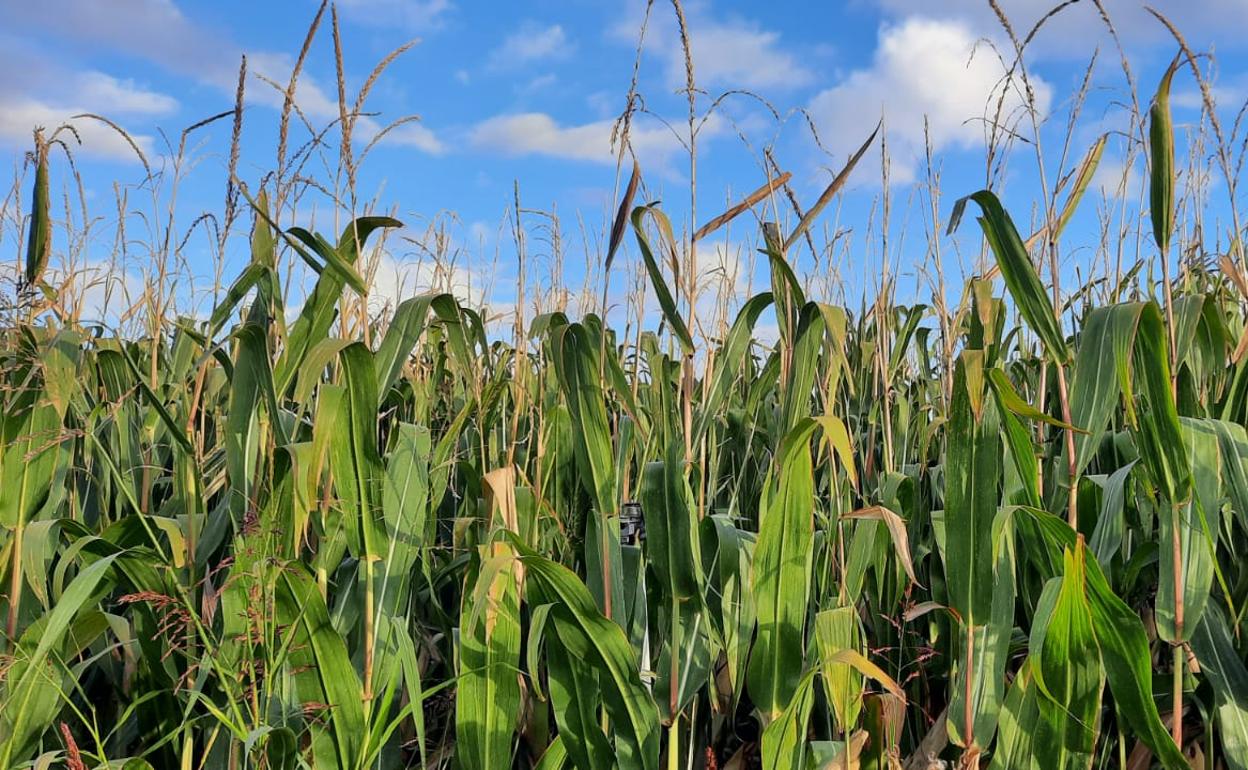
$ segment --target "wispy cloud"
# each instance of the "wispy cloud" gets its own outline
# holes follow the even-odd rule
[[[539,111],[495,116],[479,123],[469,132],[469,141],[475,147],[515,156],[533,155],[610,164],[616,162],[616,152],[612,146],[613,120],[600,120],[586,123],[563,125],[548,114]],[[655,167],[662,166],[675,154],[683,150],[682,142],[668,127],[653,123],[634,122],[630,134],[630,143],[636,153]],[[713,135],[721,128],[718,120],[710,120],[703,127],[703,136]]]
[[[55,129],[64,124],[73,125],[76,141],[68,135],[62,135],[75,153],[81,152],[94,157],[131,163],[141,162],[132,147],[120,133],[100,122],[86,118],[71,120],[71,116],[85,112],[87,108],[62,104],[51,104],[23,96],[13,97],[0,97],[0,142],[11,147],[28,149],[33,146],[33,129],[38,128]],[[131,138],[144,154],[150,157],[156,149],[153,137],[146,134],[130,134]]]
[[[90,70],[75,74],[76,83],[73,89],[75,98],[83,103],[107,105],[112,112],[128,115],[165,115],[175,112],[179,105],[177,100],[171,96],[145,88],[132,79],[119,79],[98,71]]]
[[[352,20],[362,24],[389,27],[398,24],[410,30],[421,31],[438,27],[454,7],[450,0],[336,0],[339,6]]]
[[[501,44],[490,56],[489,64],[492,69],[499,70],[535,62],[567,58],[575,48],[561,24],[544,25],[531,21],[522,22],[517,30],[506,37]]]
[[[687,29],[697,83],[701,87],[779,90],[805,86],[814,82],[814,75],[801,61],[796,52],[785,44],[779,32],[766,29],[754,21],[740,18],[718,19],[706,12],[691,8],[687,17]],[[646,33],[645,51],[663,59],[668,85],[682,88],[686,79],[685,59],[677,23],[669,13],[652,13]],[[641,25],[641,5],[634,3],[622,19],[612,27],[612,37],[634,45]]]

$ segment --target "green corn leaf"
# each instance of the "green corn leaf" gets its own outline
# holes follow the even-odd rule
[[[599,510],[608,515],[614,515],[618,509],[613,451],[604,397],[598,372],[596,348],[591,344],[584,328],[577,323],[563,328],[557,339],[556,370],[573,420],[577,463],[582,479]]]
[[[1209,420],[1208,422],[1218,435],[1219,444],[1222,455],[1223,481],[1224,489],[1230,501],[1231,514],[1238,517],[1242,525],[1248,526],[1248,433],[1242,425],[1221,420]]]
[[[756,618],[752,585],[753,535],[737,529],[725,514],[706,516],[700,524],[703,547],[703,562],[707,565],[709,590],[706,597],[710,622],[717,626],[732,690],[730,694],[735,704],[742,692],[747,661]]]
[[[346,430],[330,438],[330,456],[338,488],[348,502],[352,522],[348,535],[357,556],[370,562],[378,555],[381,542],[382,490],[384,467],[378,450],[377,427],[377,393],[376,372],[371,351],[362,343],[354,343],[342,349],[340,356],[345,377],[346,397],[341,406],[345,409],[340,423]]]
[[[384,577],[380,599],[387,611],[398,614],[405,603],[411,588],[410,573],[421,551],[427,544],[429,517],[430,482],[429,463],[432,450],[431,435],[426,427],[400,422],[395,428],[392,439],[392,447],[385,457],[385,472],[382,489],[382,503],[386,532],[382,546],[385,552],[382,563]]]
[[[596,670],[604,707],[612,725],[620,765],[657,770],[659,763],[658,712],[653,699],[642,683],[633,658],[633,652],[622,629],[599,611],[586,587],[567,568],[519,548],[527,573],[526,581],[530,590],[536,586],[542,602],[559,605],[550,613],[560,640],[572,657],[582,660]]]
[[[212,339],[229,319],[238,305],[254,287],[275,276],[273,268],[267,265],[253,262],[245,268],[228,288],[212,312],[208,323],[207,338]]]
[[[109,556],[98,560],[81,570],[60,596],[52,609],[36,624],[27,629],[18,641],[3,684],[0,715],[0,766],[9,767],[17,766],[19,758],[24,758],[41,733],[49,726],[59,711],[67,683],[63,682],[62,664],[58,649],[64,641],[74,620],[93,598],[116,557]]]
[[[1114,556],[1122,545],[1126,527],[1124,510],[1129,476],[1137,461],[1133,461],[1116,471],[1103,481],[1103,499],[1096,525],[1089,546],[1103,570],[1107,568]]]
[[[716,356],[710,380],[711,384],[705,399],[701,404],[695,421],[693,444],[699,444],[713,421],[721,418],[723,406],[733,385],[741,375],[743,360],[749,353],[753,330],[759,316],[772,302],[772,294],[762,293],[752,297],[743,305]]]
[[[40,403],[22,415],[13,415],[14,435],[0,459],[0,489],[5,490],[0,496],[0,526],[10,530],[25,525],[41,508],[51,493],[62,441],[62,423],[55,407],[48,403]]]
[[[541,757],[534,770],[561,770],[567,764],[568,754],[562,736],[556,736]]]
[[[773,242],[767,239],[767,247],[764,251],[768,258],[776,318],[781,340],[792,343],[796,329],[798,312],[806,305],[807,300],[801,284],[789,263]],[[764,238],[768,236],[764,226]]]
[[[357,292],[362,295],[367,293],[367,286],[354,263],[354,259],[347,259],[339,250],[332,247],[323,237],[312,233],[301,227],[292,227],[286,232],[301,241],[324,261],[324,265],[330,268],[330,272],[336,273],[338,277]]]
[[[1130,393],[1131,371],[1131,353],[1139,317],[1139,306],[1118,305],[1106,308],[1096,308],[1088,312],[1079,336],[1079,343],[1069,393],[1072,422],[1085,432],[1075,435],[1075,468],[1077,476],[1083,472],[1100,442],[1122,393]]]
[[[696,522],[692,494],[684,474],[682,451],[677,444],[671,444],[664,461],[647,463],[643,471],[640,493],[640,499],[645,517],[647,538],[646,551],[652,567],[664,585],[670,601],[676,603],[699,599],[701,595],[700,578],[697,568],[698,554],[694,549],[692,536]]]
[[[326,337],[311,348],[301,365],[292,395],[293,400],[302,407],[307,408],[315,391],[325,377],[327,367],[337,359],[342,351],[351,341],[333,337]]]
[[[798,425],[801,420],[810,417],[812,410],[812,394],[819,369],[820,355],[824,341],[824,317],[817,304],[812,302],[804,305],[799,316],[792,356],[790,378],[784,393],[781,422],[776,426],[780,432],[777,436],[777,440]]]
[[[1055,315],[1052,302],[1040,280],[1026,248],[1011,219],[995,194],[988,190],[982,190],[958,201],[950,221],[950,232],[956,227],[967,199],[976,202],[983,212],[979,222],[999,266],[1007,287],[1020,313],[1042,341],[1050,358],[1058,363],[1069,360],[1069,351]]]
[[[264,393],[266,380],[271,381],[265,333],[256,325],[246,325],[236,333],[237,349],[233,376],[230,385],[229,409],[226,421],[226,455],[227,473],[230,483],[230,509],[236,524],[240,525],[246,513],[254,509],[259,502],[256,488],[257,470],[263,440],[260,409]],[[278,419],[276,414],[270,414],[270,424]]]
[[[336,761],[339,768],[355,768],[360,766],[366,734],[362,687],[359,676],[351,663],[345,641],[332,624],[328,610],[312,578],[301,568],[283,569],[277,588],[277,614],[280,622],[289,627],[293,638],[289,647],[288,662],[295,674],[296,688],[301,702],[324,708],[325,725],[314,729],[314,746],[320,742],[333,752],[326,761]]]
[[[1171,390],[1168,345],[1161,312],[1155,302],[1148,302],[1141,307],[1134,348],[1134,370],[1140,405],[1137,409],[1139,436],[1138,445],[1143,462],[1165,498],[1173,503],[1185,502],[1191,493],[1192,478],[1175,402]]]
[[[1046,761],[1051,758],[1050,747],[1037,747],[1036,743],[1039,733],[1040,713],[1038,688],[1033,680],[1032,667],[1028,658],[1015,677],[1005,701],[1000,720],[999,735],[991,759],[990,770],[1042,770],[1051,766]]]
[[[1210,606],[1202,615],[1191,637],[1192,645],[1203,675],[1213,686],[1216,698],[1216,711],[1221,747],[1228,766],[1234,770],[1245,770],[1248,766],[1248,670],[1235,648],[1225,614],[1220,607]]]
[[[1156,614],[1159,636],[1168,641],[1186,641],[1208,602],[1216,568],[1213,538],[1218,531],[1222,494],[1222,454],[1217,433],[1210,421],[1181,417],[1183,443],[1192,472],[1194,494],[1185,502],[1174,501],[1161,513]],[[1181,600],[1184,612],[1182,628],[1176,627],[1176,605]],[[1176,596],[1176,583],[1182,584],[1182,596]]]
[[[994,562],[991,615],[986,623],[972,627],[959,626],[955,636],[958,654],[952,677],[952,693],[948,713],[947,727],[950,738],[957,745],[965,747],[972,745],[983,748],[990,746],[999,721],[1001,708],[1006,697],[1005,676],[1013,634],[1016,605],[1016,566],[1019,556],[1016,552],[1013,515],[1009,509],[1002,509],[994,519],[992,533],[992,550]],[[966,664],[966,636],[974,632],[972,667]],[[971,730],[968,741],[966,722],[968,712],[967,695],[967,675],[971,677],[969,713],[971,720]]]
[[[760,526],[753,567],[753,589],[758,621],[758,632],[747,671],[747,684],[751,698],[767,723],[779,717],[796,692],[801,674],[794,662],[803,659],[804,631],[810,582],[810,562],[813,537],[813,476],[810,440],[819,423],[806,419],[798,423],[786,436],[764,486]]]
[[[1188,765],[1163,723],[1153,698],[1151,659],[1148,638],[1140,616],[1114,594],[1096,561],[1086,558],[1086,593],[1093,620],[1094,633],[1114,700],[1120,713],[1127,718],[1128,724],[1169,770],[1184,770]]]
[[[345,227],[337,248],[332,247],[322,237],[294,227],[303,241],[314,247],[334,268],[320,273],[312,291],[306,299],[297,320],[291,325],[283,352],[275,367],[275,390],[279,396],[284,396],[293,383],[309,350],[326,337],[337,313],[337,305],[345,286],[349,284],[363,295],[367,290],[355,267],[361,248],[371,233],[380,228],[400,227],[403,223],[388,217],[360,217]],[[305,250],[296,250],[307,259]],[[295,242],[288,238],[288,242],[297,247]]]
[[[819,669],[811,669],[798,679],[791,701],[763,731],[761,751],[763,767],[778,770],[800,770],[806,767],[807,746],[806,731],[815,698],[814,678]]]
[[[1099,725],[1104,674],[1093,628],[1093,616],[1084,585],[1084,564],[1086,551],[1081,546],[1073,553],[1066,551],[1064,576],[1050,581],[1039,604],[1031,636],[1029,660],[1039,689],[1038,710],[1040,719],[1037,729],[1036,742],[1047,758],[1045,766],[1057,768],[1087,768],[1091,762]]]
[[[337,304],[346,285],[336,273],[328,272],[320,275],[313,289],[306,299],[295,322],[290,325],[284,347],[274,367],[275,389],[279,396],[285,396],[295,381],[310,351],[329,336],[331,326],[337,314]]]
[[[832,706],[838,729],[843,732],[852,731],[856,724],[861,711],[864,686],[863,675],[847,663],[833,662],[835,653],[844,650],[854,650],[863,655],[866,651],[862,625],[855,606],[846,606],[820,612],[815,617],[814,634],[822,664],[821,674],[827,699]]]
[[[549,651],[547,667],[551,702],[566,751],[574,767],[590,770],[611,770],[617,766],[609,737],[603,731],[598,711],[601,701],[597,672],[585,662],[570,653],[568,648],[556,636],[547,643]]]
[[[998,389],[994,388],[997,399],[998,414],[1001,419],[1002,437],[1014,473],[1013,477],[1007,475],[1006,488],[1008,497],[1010,490],[1010,478],[1016,479],[1021,500],[1013,500],[1035,508],[1042,508],[1039,486],[1037,455],[1031,435],[1020,420],[1005,406]]]
[[[435,295],[426,294],[401,302],[396,308],[382,341],[375,354],[379,397],[384,400],[386,395],[401,373],[415,345],[425,330],[431,303],[435,299]]]
[[[133,376],[134,383],[152,407],[160,421],[166,428],[171,436],[184,450],[189,451],[193,449],[190,440],[185,434],[184,426],[178,424],[173,418],[162,401],[152,389],[144,375],[140,371],[131,350],[123,349],[122,355]]]
[[[1102,134],[1092,145],[1070,177],[1071,183],[1070,191],[1054,225],[1053,242],[1058,239],[1072,217],[1093,178],[1098,167],[1109,138],[1109,134]]]
[[[1037,409],[1019,395],[1003,371],[997,368],[988,369],[987,378],[994,390],[1000,401],[1000,405],[1014,414],[1028,419],[1052,425],[1059,428],[1080,431],[1080,429],[1059,420]]]
[[[518,591],[516,569],[518,562],[509,553],[497,552],[483,563],[474,591],[465,594],[461,617],[466,625],[460,629],[460,674],[456,694],[456,733],[459,749],[456,753],[457,759],[469,770],[511,766],[512,735],[521,701],[518,672],[521,640]]]
[[[692,354],[694,347],[692,337],[679,312],[674,298],[652,249],[649,239],[645,232],[644,219],[648,213],[656,223],[667,245],[674,250],[676,246],[670,223],[655,202],[634,208],[631,215],[632,224],[647,272],[665,318],[686,354]]]
[[[945,481],[945,522],[947,547],[945,569],[950,604],[966,625],[979,625],[991,615],[993,590],[993,550],[991,536],[998,503],[998,485],[1001,474],[1001,441],[994,403],[984,400],[979,417],[974,412],[971,402],[981,400],[981,396],[971,393],[974,383],[968,380],[964,353],[956,363],[953,383],[954,391],[948,430]]]

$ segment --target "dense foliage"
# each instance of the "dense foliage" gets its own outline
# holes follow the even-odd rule
[[[612,234],[611,253],[634,238],[662,319],[661,331],[612,330],[597,314],[518,313],[513,336],[449,293],[414,295],[381,319],[360,311],[366,245],[397,220],[357,217],[334,241],[300,228],[278,229],[267,194],[254,198],[250,261],[207,318],[162,319],[146,334],[119,336],[60,312],[46,272],[52,246],[47,144],[39,140],[21,301],[0,335],[0,571],[1,575],[0,767],[365,768],[747,768],[988,766],[993,768],[1200,767],[1248,769],[1248,678],[1242,634],[1248,570],[1239,545],[1248,528],[1248,286],[1232,252],[1217,273],[1192,266],[1150,285],[1136,267],[1099,295],[1060,296],[1038,271],[1083,194],[1104,143],[1089,152],[1042,231],[1025,241],[993,192],[978,192],[955,207],[977,212],[995,274],[969,280],[957,307],[891,304],[887,294],[855,311],[809,299],[787,258],[846,174],[785,238],[765,227],[771,288],[745,300],[732,323],[709,333],[691,317],[695,303],[666,282],[677,254],[776,190],[774,183],[684,241],[657,207],[634,204],[631,183]],[[1173,143],[1166,100],[1172,66],[1153,107],[1151,205],[1154,242],[1164,261],[1175,238]],[[319,276],[298,308],[287,307],[278,254],[296,252]],[[776,339],[762,339],[759,318],[775,319]]]

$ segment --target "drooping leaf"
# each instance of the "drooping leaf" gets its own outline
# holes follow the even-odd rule
[[[959,201],[950,220],[950,230],[955,229],[966,201],[970,199],[979,205],[983,213],[979,220],[980,225],[996,259],[1007,287],[1020,313],[1042,341],[1051,360],[1063,362],[1069,359],[1069,351],[1055,315],[1053,305],[1041,282],[1025,246],[1010,217],[995,194],[988,190],[981,190]]]

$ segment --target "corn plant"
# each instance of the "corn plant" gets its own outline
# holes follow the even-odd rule
[[[658,203],[644,203],[636,164],[611,227],[604,269],[634,243],[643,287],[659,305],[613,329],[604,306],[570,317],[565,305],[518,312],[510,341],[481,309],[450,292],[416,293],[382,315],[367,312],[369,248],[403,223],[389,216],[353,216],[337,236],[279,224],[292,199],[278,176],[247,190],[251,227],[246,263],[205,316],[155,317],[143,333],[112,333],[69,312],[47,269],[54,246],[49,175],[54,141],[37,132],[21,284],[0,334],[0,616],[0,767],[375,768],[989,768],[1248,768],[1248,670],[1242,632],[1248,580],[1238,541],[1248,527],[1248,287],[1232,250],[1215,270],[1191,261],[1171,271],[1176,232],[1174,135],[1167,98],[1182,57],[1167,70],[1149,112],[1149,204],[1160,278],[1133,269],[1098,305],[1089,293],[1078,304],[1043,279],[1043,260],[1080,204],[1106,144],[1102,137],[1086,152],[1037,236],[1025,238],[993,189],[974,192],[951,207],[950,230],[975,209],[989,269],[967,279],[958,302],[895,303],[888,291],[856,308],[823,301],[793,267],[819,216],[881,134],[878,126],[795,225],[764,221],[760,253],[771,285],[743,299],[732,321],[708,334],[677,268],[701,240],[787,188],[782,174],[684,236]],[[315,280],[297,307],[284,288],[290,259],[302,263]]]

